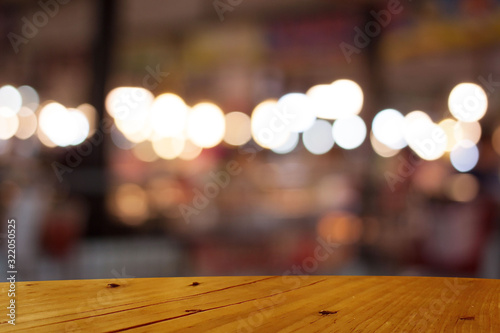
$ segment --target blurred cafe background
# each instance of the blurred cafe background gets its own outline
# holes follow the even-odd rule
[[[500,278],[500,1],[496,0],[273,0],[39,0],[0,0],[0,185],[1,245],[0,268],[7,270],[7,220],[16,219],[16,262],[19,280],[222,275],[270,275],[293,274],[454,276]]]

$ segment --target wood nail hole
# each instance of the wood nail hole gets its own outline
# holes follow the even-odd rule
[[[189,286],[197,286],[201,283],[198,282],[194,282]]]
[[[121,286],[119,284],[111,283],[110,283],[106,286],[109,288],[115,288]]]

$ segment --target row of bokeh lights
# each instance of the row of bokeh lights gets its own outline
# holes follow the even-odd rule
[[[0,140],[7,140],[15,136],[22,140],[28,139],[34,135],[36,135],[42,143],[48,147],[57,147],[75,146],[84,142],[87,138],[93,134],[95,130],[96,111],[90,104],[83,104],[75,108],[68,108],[56,102],[49,101],[40,105],[39,96],[35,89],[29,86],[21,86],[17,88],[10,85],[6,85],[0,88]]]
[[[325,154],[336,145],[347,150],[358,148],[365,140],[368,134],[366,123],[359,115],[363,107],[364,95],[359,85],[353,81],[342,79],[332,83],[313,86],[305,93],[289,93],[276,100],[272,99],[266,100],[256,106],[251,115],[236,111],[225,114],[216,104],[205,102],[189,107],[180,96],[170,93],[161,94],[155,98],[148,90],[136,87],[120,87],[111,91],[107,97],[106,106],[108,113],[114,118],[116,127],[112,136],[116,145],[124,149],[132,149],[137,157],[145,161],[153,161],[159,158],[168,159],[179,158],[189,160],[196,158],[203,149],[214,147],[223,141],[230,146],[241,146],[253,139],[257,144],[278,154],[287,154],[294,150],[301,139],[305,148],[311,153],[317,155]],[[384,157],[394,156],[407,145],[424,160],[436,160],[448,153],[451,163],[460,172],[470,171],[477,163],[479,156],[477,145],[482,131],[479,121],[485,114],[488,107],[487,95],[481,87],[473,83],[461,83],[452,90],[447,101],[452,117],[443,119],[438,123],[433,122],[430,116],[422,111],[412,111],[405,115],[394,109],[382,110],[374,117],[369,135],[371,144],[376,153]]]
[[[336,145],[347,150],[358,148],[368,136],[374,151],[382,157],[392,157],[407,145],[424,160],[436,160],[448,154],[452,164],[458,171],[466,172],[475,167],[479,157],[477,145],[481,137],[481,126],[479,121],[485,114],[488,107],[487,95],[481,87],[473,83],[461,83],[452,90],[448,98],[448,104],[452,117],[443,119],[436,124],[424,111],[412,111],[405,115],[394,109],[382,110],[375,115],[369,134],[365,122],[359,115],[363,107],[364,95],[360,86],[354,81],[343,79],[332,83],[313,86],[305,93],[289,93],[276,100],[272,99],[266,100],[256,106],[251,115],[236,111],[225,114],[216,104],[203,102],[190,107],[180,96],[167,92],[156,97],[148,90],[138,87],[121,87],[113,89],[106,97],[106,110],[115,121],[111,131],[111,139],[120,149],[131,149],[136,157],[149,163],[160,158],[169,160],[177,158],[188,160],[195,159],[203,149],[211,148],[223,142],[231,146],[241,146],[253,139],[257,144],[278,154],[292,153],[301,139],[305,148],[311,153],[317,155],[325,154]],[[90,104],[84,104],[74,108],[68,108],[51,100],[40,105],[38,93],[30,86],[15,87],[7,85],[0,88],[0,140],[7,140],[14,136],[20,139],[26,139],[36,134],[42,143],[49,147],[79,145],[96,131],[96,111]],[[499,146],[500,128],[494,134],[493,146]]]

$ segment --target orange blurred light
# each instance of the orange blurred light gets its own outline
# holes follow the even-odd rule
[[[125,224],[134,225],[140,225],[148,218],[148,209],[147,194],[140,186],[133,184],[123,184],[117,188],[114,197],[114,204],[116,209],[115,213]]]
[[[477,197],[479,190],[479,183],[475,176],[468,174],[455,174],[457,175],[450,176],[446,183],[446,193],[448,197],[452,200],[459,202],[469,202],[473,200]]]
[[[360,218],[350,213],[341,211],[335,211],[327,214],[320,219],[317,225],[317,232],[319,236],[326,240],[343,244],[352,244],[358,242],[361,238],[363,227],[362,222]]]
[[[152,162],[156,161],[159,157],[154,150],[151,142],[149,141],[145,141],[139,143],[132,148],[132,151],[135,157],[144,162]]]
[[[495,151],[499,156],[500,154],[500,126],[495,129],[495,130],[492,137],[492,145]]]

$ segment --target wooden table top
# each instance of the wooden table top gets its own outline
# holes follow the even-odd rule
[[[8,323],[9,283],[2,283],[1,306],[4,312],[0,321],[0,331],[45,332],[119,332],[126,331],[149,332],[500,332],[500,280],[414,277],[287,276],[252,277],[198,277],[54,281],[16,283],[15,312],[15,326]]]

